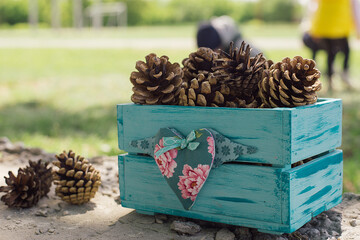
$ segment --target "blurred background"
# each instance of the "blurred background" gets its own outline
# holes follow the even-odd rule
[[[135,70],[136,60],[143,60],[149,52],[169,56],[171,62],[180,62],[197,48],[196,37],[198,23],[216,16],[228,15],[234,19],[242,36],[252,44],[263,51],[268,59],[279,61],[285,57],[301,56],[311,58],[312,54],[302,43],[309,2],[304,0],[162,0],[3,0],[0,3],[0,136],[7,136],[12,142],[20,141],[30,146],[40,147],[49,152],[60,152],[65,149],[72,149],[84,156],[113,155],[120,153],[117,146],[116,104],[130,102],[131,90],[130,73]],[[355,87],[350,90],[342,82],[339,75],[343,56],[338,56],[335,61],[335,73],[333,79],[333,91],[328,91],[327,80],[322,81],[324,88],[320,93],[321,97],[343,98],[343,143],[341,147],[344,151],[344,190],[360,193],[360,94],[360,54],[359,43],[353,35],[349,39],[352,51],[350,57],[350,79]],[[326,69],[326,54],[320,51],[317,57],[318,68],[325,73]]]

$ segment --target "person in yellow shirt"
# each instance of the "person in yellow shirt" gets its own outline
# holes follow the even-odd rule
[[[358,38],[360,35],[360,22],[359,5],[358,0],[314,0],[310,5],[310,26],[309,31],[305,33],[303,38],[304,44],[312,50],[313,55],[313,59],[315,59],[316,55],[319,50],[325,50],[327,54],[327,74],[329,82],[329,90],[332,91],[332,76],[334,72],[333,65],[337,53],[342,52],[344,55],[343,71],[341,76],[343,81],[350,87],[353,87],[349,80],[349,75],[348,71],[349,67],[349,63],[350,49],[348,39],[355,25]]]

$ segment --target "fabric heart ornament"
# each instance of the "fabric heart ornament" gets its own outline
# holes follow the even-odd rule
[[[143,139],[130,141],[130,146],[139,149],[144,153],[152,155],[162,175],[172,190],[176,195],[185,209],[189,210],[194,204],[199,194],[209,175],[211,170],[220,166],[224,163],[234,161],[243,155],[252,154],[256,153],[257,147],[248,146],[235,142],[224,136],[213,129],[207,129],[205,128],[192,131],[185,137],[174,128],[161,128],[155,136]]]
[[[199,193],[208,177],[213,165],[215,154],[214,138],[209,130],[205,129],[201,129],[193,131],[186,137],[183,136],[174,129],[170,128],[162,128],[155,137],[154,159],[162,174],[169,185],[179,199],[185,209],[190,209],[193,205]]]

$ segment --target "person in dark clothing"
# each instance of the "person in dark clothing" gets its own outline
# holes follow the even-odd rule
[[[239,47],[244,40],[235,22],[231,17],[227,16],[222,16],[218,17],[212,19],[208,21],[201,22],[198,26],[197,34],[196,39],[197,37],[197,43],[198,47],[206,47],[210,48],[214,50],[216,49],[220,49],[228,53],[230,42],[234,42],[234,47]],[[260,51],[252,46],[253,50],[251,52],[251,56],[256,56]]]

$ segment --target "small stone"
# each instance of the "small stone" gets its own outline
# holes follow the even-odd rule
[[[24,149],[24,144],[20,142],[16,143],[12,145],[10,145],[5,148],[5,151],[9,152],[7,153],[20,154]]]
[[[307,233],[307,235],[308,235],[310,239],[320,239],[320,237],[321,235],[319,230],[314,228],[310,229],[309,230]]]
[[[11,220],[11,216],[9,214],[6,218],[6,220]]]
[[[41,234],[39,230],[36,230],[35,233],[36,235],[40,235]]]
[[[166,220],[167,222],[168,217],[167,219],[167,215],[159,214],[157,215],[155,215],[155,222],[159,224],[163,224]]]
[[[42,228],[38,230],[39,232],[43,234],[44,233],[48,232],[49,229],[45,227],[46,228]]]
[[[226,228],[222,228],[221,230],[216,233],[216,235],[215,240],[234,240],[235,238],[235,234],[228,229]]]
[[[102,195],[110,197],[112,196],[112,192],[108,190],[104,190],[103,192],[102,190]]]
[[[21,220],[15,220],[14,222],[17,224],[21,224]]]
[[[68,211],[64,211],[63,214],[63,216],[65,216],[69,215],[69,212]]]
[[[349,220],[351,221],[349,222],[352,227],[356,227],[357,225],[356,219],[351,219],[353,220]]]
[[[55,229],[51,228],[53,229],[49,229],[48,232],[50,233],[54,233],[55,231]]]
[[[38,210],[35,214],[35,216],[48,217],[48,211],[46,210]]]
[[[234,232],[238,240],[245,240],[252,239],[252,235],[249,229],[250,228],[243,227],[240,227],[236,228]]]
[[[42,209],[47,208],[49,208],[49,205],[47,204],[44,204],[40,205],[41,210]]]
[[[173,221],[173,222],[170,227],[173,230],[181,234],[186,234],[193,235],[201,231],[201,227],[198,225],[192,222],[188,221],[189,222],[177,221]]]
[[[306,227],[303,227],[299,229],[298,232],[303,235],[307,233],[306,232],[310,229]]]
[[[41,150],[43,149],[37,148],[30,148],[29,151],[32,155],[41,155],[43,151]]]
[[[152,224],[156,221],[155,220],[153,215],[140,215],[140,216],[137,220],[136,218],[136,223],[145,224]]]

